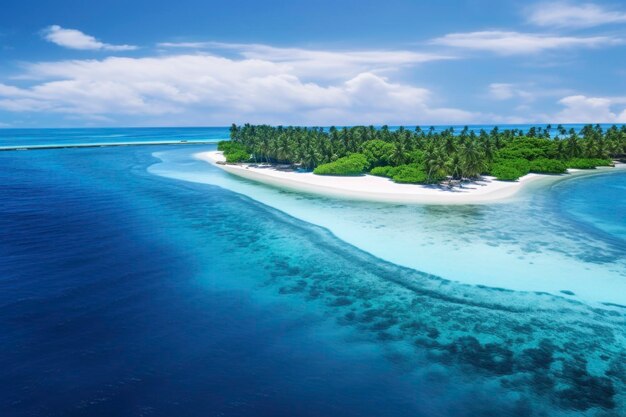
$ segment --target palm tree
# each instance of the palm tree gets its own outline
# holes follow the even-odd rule
[[[455,179],[460,180],[464,178],[465,174],[464,167],[465,167],[463,159],[459,152],[455,152],[447,161],[447,165],[449,168],[449,172],[451,175],[451,179]]]
[[[319,163],[321,158],[317,150],[312,146],[307,146],[304,150],[301,156],[301,163],[304,167],[308,169],[312,169],[316,167]]]
[[[289,139],[287,135],[282,135],[280,139],[277,141],[276,154],[277,159],[281,161],[288,162],[292,160],[292,147]]]
[[[487,167],[484,153],[480,150],[475,141],[469,141],[465,143],[460,152],[462,156],[463,173],[466,178],[475,178],[484,172]]]
[[[405,164],[407,161],[407,155],[406,150],[402,142],[394,143],[394,149],[390,157],[390,161],[396,166]]]
[[[437,180],[451,174],[455,178],[474,178],[486,171],[489,164],[501,154],[508,152],[518,156],[521,149],[530,156],[532,149],[543,150],[547,157],[565,159],[582,157],[623,158],[626,154],[626,126],[614,127],[604,130],[599,126],[587,125],[582,130],[582,137],[573,129],[569,129],[569,138],[563,125],[557,126],[558,135],[553,140],[547,139],[551,126],[544,128],[532,128],[527,132],[520,129],[493,129],[488,133],[481,129],[479,135],[465,127],[457,136],[452,128],[437,131],[432,127],[426,132],[417,127],[413,132],[402,127],[392,131],[387,127],[380,128],[359,126],[338,129],[333,127],[327,130],[321,128],[289,127],[246,124],[242,126],[233,125],[229,128],[231,140],[243,146],[252,156],[254,161],[299,163],[308,168],[313,168],[322,163],[330,162],[354,152],[362,151],[364,142],[372,140],[380,140],[394,147],[389,163],[395,166],[407,164],[414,151],[418,162],[422,163],[429,181]]]
[[[429,183],[434,179],[439,179],[445,177],[448,172],[449,162],[445,153],[441,147],[431,144],[425,151],[425,159],[424,163]]]
[[[446,135],[445,140],[444,149],[448,156],[451,156],[456,150],[455,137],[450,133]]]
[[[578,141],[578,136],[574,130],[575,129],[570,129],[570,137],[566,140],[567,144],[566,145],[566,152],[569,158],[572,158],[580,156],[582,152],[582,150]]]

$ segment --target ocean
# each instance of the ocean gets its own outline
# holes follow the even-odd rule
[[[346,201],[292,193],[238,179],[194,158],[192,154],[216,148],[210,144],[0,152],[0,415],[15,416],[622,416],[626,411],[626,173],[612,172],[554,182],[506,204],[448,207],[392,205]],[[82,129],[0,130],[0,146],[174,140],[218,140],[228,137],[227,128],[119,129]]]

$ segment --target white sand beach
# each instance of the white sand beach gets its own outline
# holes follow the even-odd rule
[[[514,197],[529,185],[544,181],[552,181],[563,176],[529,174],[514,182],[500,181],[490,177],[450,189],[444,186],[428,186],[413,184],[398,184],[386,178],[369,175],[350,177],[316,175],[310,172],[279,171],[270,166],[252,166],[245,164],[217,164],[226,161],[221,151],[195,153],[196,158],[210,163],[234,175],[258,182],[289,190],[339,198],[358,200],[397,203],[458,204],[474,204],[498,202]],[[573,169],[569,175],[581,172]]]

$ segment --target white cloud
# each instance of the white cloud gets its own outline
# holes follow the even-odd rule
[[[622,23],[626,22],[626,12],[609,10],[599,5],[591,3],[577,4],[566,2],[551,2],[547,3],[538,3],[528,10],[528,21],[533,24],[540,26],[551,27],[567,27],[580,28],[591,27],[608,24]]]
[[[491,83],[488,89],[488,93],[490,97],[496,100],[508,100],[515,97],[516,95],[513,88],[513,84],[507,83]]]
[[[63,28],[57,25],[52,25],[43,30],[43,37],[48,41],[69,49],[86,50],[128,51],[137,49],[137,47],[132,45],[115,45],[104,43],[91,36],[84,33],[78,30]]]
[[[489,85],[489,89],[488,91],[489,97],[495,100],[507,100],[515,98],[520,98],[526,100],[532,100],[534,95],[530,92],[520,87],[515,84],[509,83],[493,83]]]
[[[503,55],[530,54],[554,49],[581,47],[596,47],[612,45],[621,43],[620,39],[606,36],[584,37],[563,36],[505,31],[478,31],[480,32],[456,33],[448,34],[430,41],[434,44],[466,49],[488,51]]]
[[[161,48],[174,49],[205,49],[210,47],[216,43],[213,42],[161,42],[156,45]]]
[[[556,103],[562,106],[561,110],[553,112],[539,112],[530,102],[526,102],[513,108],[517,115],[508,117],[508,120],[517,120],[514,123],[626,123],[626,97],[591,97],[579,94],[562,96]],[[553,96],[559,92],[568,90],[532,90],[544,92],[544,97]],[[515,97],[514,91],[509,97],[507,90],[504,86],[501,96],[504,101]],[[515,92],[516,84],[503,84],[512,86]],[[500,123],[496,118],[492,123]]]
[[[566,95],[571,95],[575,92],[571,89],[561,88],[555,88],[540,86],[533,82],[523,82],[519,83],[490,83],[487,90],[487,98],[500,101],[515,100],[521,101],[524,103],[529,103],[542,98],[547,98],[562,97]]]
[[[566,107],[556,115],[553,121],[561,123],[626,123],[626,97],[588,97],[584,95],[573,95],[562,98],[558,103]]]
[[[28,87],[0,84],[0,109],[16,112],[41,112],[113,118],[132,115],[135,120],[157,120],[164,124],[178,124],[182,123],[222,125],[236,122],[313,124],[394,123],[464,123],[477,122],[480,115],[457,109],[438,106],[429,90],[404,83],[395,82],[384,76],[362,68],[370,66],[377,69],[374,53],[351,57],[341,64],[341,74],[329,81],[323,73],[329,66],[324,55],[305,55],[318,71],[317,80],[303,81],[303,75],[312,78],[314,73],[290,61],[286,63],[274,56],[273,60],[256,57],[237,59],[207,54],[185,54],[137,58],[111,57],[100,60],[79,60],[35,63],[28,66],[21,82],[31,82]]]
[[[301,77],[313,77],[317,79],[334,79],[348,76],[365,71],[378,73],[395,71],[399,69],[433,61],[446,60],[455,58],[449,55],[401,50],[369,50],[365,51],[351,50],[340,50],[336,51],[312,49],[277,47],[259,44],[245,44],[210,42],[190,42],[170,43],[158,43],[159,47],[170,49],[188,49],[212,51],[221,53],[226,52],[234,53],[239,58],[268,61],[284,64]]]

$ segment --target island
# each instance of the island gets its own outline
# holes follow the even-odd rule
[[[532,127],[525,131],[517,129],[470,130],[467,126],[457,133],[452,127],[441,131],[429,130],[365,126],[325,129],[321,128],[257,126],[247,124],[243,126],[231,125],[230,140],[219,142],[218,151],[198,153],[195,157],[214,164],[232,174],[266,184],[296,191],[353,199],[402,203],[425,203],[460,204],[494,202],[510,198],[530,185],[562,178],[563,174],[584,175],[597,168],[624,167],[623,161],[626,154],[626,127],[613,126],[605,130],[600,126],[586,126],[578,132],[573,129],[567,131],[561,126]]]

